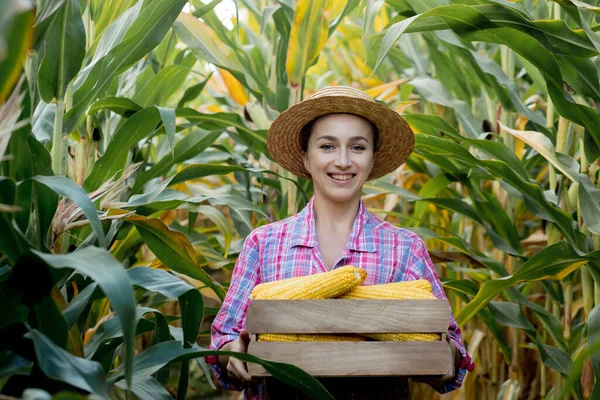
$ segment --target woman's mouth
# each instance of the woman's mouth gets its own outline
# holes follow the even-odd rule
[[[356,174],[333,174],[329,173],[331,174],[326,174],[334,180],[337,181],[342,182],[351,180]]]

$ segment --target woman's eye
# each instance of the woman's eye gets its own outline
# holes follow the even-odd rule
[[[329,150],[333,149],[333,146],[329,144],[324,144],[320,146],[320,148],[325,150]]]
[[[365,149],[365,147],[361,145],[357,145],[353,146],[353,149],[359,151],[364,151]]]

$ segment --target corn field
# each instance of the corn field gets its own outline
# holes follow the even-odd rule
[[[441,396],[424,384],[411,383],[413,399],[600,399],[600,1],[478,0],[276,0],[207,1],[189,0],[0,0],[0,398],[207,398],[223,396],[202,357],[218,353],[208,350],[210,325],[226,293],[231,272],[245,237],[255,228],[301,211],[313,194],[310,181],[294,177],[273,162],[266,149],[266,133],[274,117],[315,90],[330,85],[353,85],[401,113],[415,132],[416,148],[407,163],[391,174],[364,185],[364,200],[370,211],[395,225],[407,227],[425,240],[476,366],[458,391]],[[259,363],[279,379],[300,385],[316,398],[332,398],[315,379],[296,368],[237,353],[243,361]],[[232,15],[222,18],[217,11],[229,3]]]

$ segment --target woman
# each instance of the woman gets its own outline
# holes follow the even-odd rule
[[[396,227],[370,214],[361,200],[362,186],[368,180],[375,179],[393,171],[406,161],[415,145],[412,130],[399,114],[354,88],[337,86],[322,89],[279,115],[270,127],[267,143],[270,154],[281,166],[296,175],[313,180],[314,196],[301,212],[284,220],[257,228],[246,239],[234,269],[229,290],[222,306],[212,325],[212,348],[246,353],[249,337],[244,325],[251,290],[260,283],[323,272],[349,264],[365,269],[368,275],[364,285],[370,285],[425,278],[431,282],[434,294],[439,298],[446,298],[440,282],[422,240],[409,230]],[[223,388],[239,390],[246,386],[244,398],[259,399],[273,398],[275,388],[252,382],[244,363],[234,358],[220,356],[208,358]],[[467,370],[472,370],[474,366],[462,343],[461,332],[452,315],[447,336],[451,360],[447,375],[439,379],[423,380],[443,394],[460,386]],[[354,386],[345,383],[339,386],[331,379],[325,387],[337,391],[336,398],[398,398],[404,389],[402,381],[388,379],[356,380]],[[276,398],[294,398],[279,393]]]

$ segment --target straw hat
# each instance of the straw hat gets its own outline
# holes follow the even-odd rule
[[[333,86],[324,88],[315,92],[301,102],[292,106],[278,116],[273,122],[267,135],[267,147],[274,160],[281,166],[295,175],[304,178],[311,179],[310,175],[303,165],[301,142],[301,131],[304,125],[321,116],[334,113],[346,113],[360,116],[372,122],[379,129],[379,146],[374,155],[374,165],[368,180],[375,179],[393,171],[405,162],[415,146],[413,133],[407,122],[395,111],[388,107],[379,103],[363,92],[355,88],[344,86]]]

